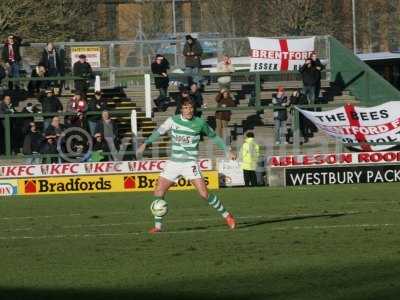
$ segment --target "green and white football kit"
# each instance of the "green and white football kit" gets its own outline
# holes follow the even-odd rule
[[[227,152],[227,148],[221,138],[217,136],[213,129],[201,118],[195,117],[189,120],[180,115],[176,115],[168,118],[157,130],[156,129],[145,142],[145,144],[150,144],[157,140],[160,136],[170,132],[171,136],[172,152],[170,160],[166,163],[163,171],[160,176],[170,181],[175,182],[182,176],[190,180],[201,179],[202,175],[197,162],[198,158],[198,147],[202,133],[207,136],[220,148]],[[216,195],[210,194],[207,200],[209,204],[213,207],[226,219],[233,218],[226,210]],[[155,227],[156,231],[161,231],[162,223],[162,217],[155,217]],[[161,199],[156,196],[154,200]]]

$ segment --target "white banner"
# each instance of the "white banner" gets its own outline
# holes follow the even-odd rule
[[[245,184],[240,162],[236,160],[229,160],[219,159],[217,162],[217,169],[219,174],[220,180],[220,186],[244,186]]]
[[[158,172],[162,172],[166,160],[144,160],[142,161],[129,161],[107,162],[83,163],[44,164],[42,165],[24,165],[4,166],[0,166],[0,178],[24,178],[46,176],[61,176],[84,175],[120,174],[135,173]],[[212,170],[212,160],[208,159],[202,159],[198,161],[201,171]]]
[[[268,167],[273,168],[278,168],[318,166],[357,165],[386,164],[400,163],[400,151],[387,151],[385,152],[370,152],[348,153],[336,153],[320,154],[298,155],[274,156],[269,157],[268,162]]]
[[[301,66],[305,63],[305,59],[311,56],[314,51],[314,45],[315,37],[300,39],[275,39],[267,38],[249,37],[251,63],[250,71],[278,71],[299,70]]]
[[[100,63],[101,59],[100,55],[101,55],[100,47],[71,47],[71,66],[73,66],[75,62],[79,61],[79,55],[83,54],[86,55],[86,61],[90,64],[92,68],[100,68],[101,64]]]
[[[400,102],[391,101],[375,107],[360,107],[348,104],[343,107],[328,111],[316,112],[299,109],[299,111],[315,124],[316,126],[330,136],[339,140],[345,143],[360,143],[360,146],[354,146],[354,148],[366,151],[378,151],[392,148],[395,145],[370,145],[367,143],[380,142],[398,142],[400,137]]]

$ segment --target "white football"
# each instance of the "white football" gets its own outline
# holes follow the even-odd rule
[[[168,205],[166,201],[161,199],[160,199],[153,201],[151,205],[151,211],[153,215],[157,217],[161,217],[165,216],[168,212]]]

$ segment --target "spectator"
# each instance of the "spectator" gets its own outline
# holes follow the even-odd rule
[[[242,162],[241,167],[243,171],[244,180],[245,182],[245,186],[257,186],[257,181],[256,170],[259,157],[259,146],[254,140],[254,132],[247,132],[245,140],[241,148],[240,153]]]
[[[19,139],[22,132],[18,126],[16,118],[11,117],[10,120],[10,128],[9,128],[11,135],[11,149],[16,155],[19,151],[20,140]],[[5,95],[2,102],[0,104],[0,115],[13,115],[17,113],[16,109],[12,103],[12,99],[10,95]],[[2,118],[2,123],[4,130],[6,127],[6,119]]]
[[[74,76],[82,77],[84,79],[76,80],[75,81],[75,92],[86,96],[90,83],[90,79],[91,80],[93,76],[93,72],[91,66],[86,60],[86,55],[82,54],[80,55],[79,56],[79,61],[75,62],[73,66],[73,72]]]
[[[69,101],[67,105],[67,112],[72,113],[74,113],[74,115],[70,115],[67,119],[69,124],[73,124],[75,122],[79,119],[79,115],[85,113],[88,109],[88,105],[86,99],[82,94],[76,93]]]
[[[58,52],[54,46],[50,41],[45,48],[43,50],[39,64],[40,65],[44,67],[46,72],[46,77],[56,77],[64,74],[64,68],[63,63],[61,60]],[[59,86],[58,81],[48,81],[46,87],[53,85],[54,86]]]
[[[159,92],[159,97],[153,101],[159,110],[164,111],[168,108],[169,104],[169,99],[167,95],[169,83],[169,78],[167,73],[170,66],[168,61],[163,55],[157,54],[154,61],[151,65],[151,69],[153,74],[158,75],[158,77],[155,77],[155,85]]]
[[[30,122],[29,125],[29,129],[25,136],[23,144],[23,154],[25,155],[29,155],[32,157],[27,158],[26,163],[29,164],[39,164],[41,161],[39,154],[41,149],[41,145],[43,140],[43,136],[37,131],[37,128],[35,122]]]
[[[59,99],[55,96],[52,88],[48,88],[45,93],[44,95],[40,95],[38,99],[42,106],[42,113],[50,113],[54,114],[59,113],[63,111],[63,107]],[[54,116],[44,116],[44,121],[43,128],[44,132],[50,124],[53,117]]]
[[[224,55],[222,61],[218,63],[217,68],[217,72],[224,73],[233,73],[235,70],[234,66],[233,66],[230,58],[228,55]],[[231,76],[220,76],[222,77],[218,77],[218,81],[220,89],[225,89],[230,90]]]
[[[0,88],[1,86],[2,81],[6,76],[6,71],[2,65],[0,63]]]
[[[194,110],[195,108],[195,112],[194,115],[201,118],[202,112],[197,109],[199,109],[203,107],[203,97],[201,92],[197,84],[196,83],[192,83],[190,87],[189,97],[192,99],[195,105]]]
[[[62,146],[60,142],[60,138],[64,137],[64,133],[65,127],[60,123],[60,119],[58,116],[54,116],[51,121],[51,123],[44,131],[45,143],[40,153],[53,155],[50,159],[50,163],[61,163],[61,158],[54,155],[58,154],[58,150],[62,151],[61,150]],[[60,145],[57,144],[60,143]]]
[[[20,78],[20,66],[21,56],[20,51],[21,39],[18,37],[13,35],[9,35],[4,45],[2,52],[2,59],[4,63],[5,61],[6,68],[8,72],[9,77],[14,78]],[[9,81],[9,89],[12,90],[14,85],[17,90],[19,87],[17,82],[13,83],[12,81]]]
[[[229,110],[217,110],[215,115],[216,121],[216,130],[217,134],[221,137],[226,138],[226,136],[225,132],[228,126],[231,116],[231,111]],[[235,103],[229,91],[222,89],[217,95],[216,97],[217,107],[220,108],[234,107]]]
[[[112,153],[116,152],[117,151],[118,143],[118,130],[117,126],[111,118],[109,112],[107,111],[103,111],[102,115],[102,119],[97,123],[96,130],[95,129],[97,135],[99,132],[107,143],[108,146]]]
[[[28,91],[29,95],[33,96],[36,94],[38,94],[44,90],[45,90],[47,85],[45,80],[44,80],[46,72],[45,67],[41,65],[37,65],[32,71],[31,76],[31,78],[38,79],[44,79],[42,80],[33,80],[29,81],[28,86]]]
[[[274,118],[275,128],[274,126],[275,134],[275,141],[277,145],[284,143],[285,143],[286,122],[287,118],[287,111],[286,107],[290,104],[286,95],[283,87],[278,87],[278,89],[277,93],[273,95],[272,102],[277,109],[274,109]]]
[[[189,76],[187,84],[190,85],[191,81],[193,81],[199,84],[201,79],[199,76],[199,69],[201,65],[201,58],[203,50],[199,41],[190,35],[186,35],[186,42],[183,49],[183,54],[185,58],[185,73]]]
[[[292,122],[292,128],[293,129],[295,122],[295,107],[293,106],[299,105],[303,105],[307,104],[307,100],[304,94],[302,94],[300,90],[295,90],[290,97],[289,101],[290,105],[290,114],[292,119],[291,124]],[[308,135],[306,130],[306,126],[308,119],[303,116],[303,114],[299,113],[299,124],[298,124],[301,137],[303,138],[304,143],[308,143]],[[292,130],[292,134],[293,134],[293,130]]]
[[[313,53],[311,56],[311,60],[313,65],[315,65],[315,67],[318,72],[318,81],[316,85],[316,89],[315,93],[316,99],[318,99],[320,94],[321,84],[321,80],[322,76],[321,73],[324,68],[325,68],[324,66],[317,57],[316,53]]]
[[[184,99],[190,99],[189,91],[184,87],[181,87],[180,89],[180,93],[176,98],[176,109],[175,114],[180,114],[181,112],[181,103],[182,103]]]
[[[94,140],[93,147],[93,151],[91,155],[91,161],[109,161],[109,156],[110,155],[106,154],[110,152],[107,142],[104,139],[101,133],[97,133]]]
[[[24,136],[28,133],[32,122],[34,122],[34,118],[33,114],[38,113],[39,111],[39,109],[30,102],[28,102],[26,106],[22,109],[21,113],[26,114],[32,114],[32,116],[31,116],[20,118],[18,119],[22,121],[18,123],[20,123],[21,124],[22,132]]]
[[[106,100],[104,98],[101,92],[102,91],[96,91],[93,97],[88,100],[88,112],[101,112],[105,110],[106,110],[107,106]],[[97,123],[99,122],[101,118],[101,114],[98,114],[94,115],[88,115],[87,118],[89,128],[91,136],[94,136]]]
[[[309,104],[315,104],[316,92],[318,83],[320,82],[320,70],[318,70],[316,65],[312,62],[311,58],[307,58],[305,63],[300,69],[300,73],[302,74],[303,86],[303,92],[306,96]]]

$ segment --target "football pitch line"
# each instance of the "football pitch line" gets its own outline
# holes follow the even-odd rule
[[[99,238],[111,238],[135,236],[144,236],[146,235],[151,236],[145,231],[139,231],[135,232],[107,233],[83,233],[61,234],[48,235],[26,236],[0,236],[0,240],[6,241],[19,240],[33,240],[56,239],[76,239]],[[284,226],[269,228],[265,230],[270,232],[275,231],[286,231],[309,230],[331,230],[347,228],[351,229],[380,228],[386,228],[400,226],[400,224],[388,223],[380,223],[372,224],[364,223],[362,224],[349,224],[327,225],[290,226]],[[165,231],[156,235],[168,235],[206,233],[233,232],[231,233],[238,232],[261,231],[244,227],[241,228],[239,223],[239,226],[236,230],[232,231],[226,228],[216,229],[195,229],[197,228],[169,231]]]

